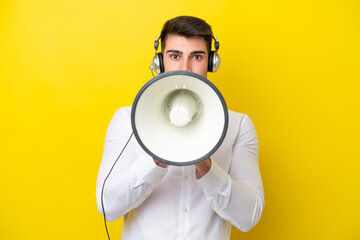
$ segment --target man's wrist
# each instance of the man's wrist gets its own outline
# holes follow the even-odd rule
[[[196,169],[196,178],[199,179],[208,173],[211,167],[211,160],[212,159],[208,158],[204,160],[196,164],[195,163]]]

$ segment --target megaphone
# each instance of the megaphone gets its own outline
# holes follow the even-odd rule
[[[134,135],[140,146],[151,156],[155,159],[166,164],[181,166],[189,165],[197,163],[209,157],[219,148],[225,137],[228,126],[228,111],[225,101],[220,92],[211,82],[204,77],[193,72],[181,71],[170,71],[158,75],[150,80],[141,88],[136,97],[132,106],[131,115],[131,123]]]

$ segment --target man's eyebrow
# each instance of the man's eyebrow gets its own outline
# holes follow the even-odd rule
[[[169,50],[165,53],[169,53],[169,52],[173,53],[184,54],[182,52],[178,50],[173,50],[171,49]]]
[[[195,51],[191,52],[191,54],[206,54],[206,52],[204,51]]]

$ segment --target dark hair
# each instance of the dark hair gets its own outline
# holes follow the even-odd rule
[[[161,42],[161,48],[163,53],[166,45],[167,37],[172,34],[177,35],[183,36],[188,38],[193,37],[198,37],[202,38],[206,41],[208,53],[210,53],[211,49],[211,44],[213,33],[210,25],[203,20],[199,18],[191,16],[179,16],[165,22],[160,36]]]

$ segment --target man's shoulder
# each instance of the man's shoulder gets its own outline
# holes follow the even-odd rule
[[[229,116],[229,126],[230,128],[241,129],[248,129],[255,128],[255,127],[251,118],[246,114],[228,110]]]
[[[229,119],[233,119],[236,120],[234,119],[241,120],[247,118],[248,118],[250,117],[246,114],[237,112],[230,110],[228,110],[229,118]]]
[[[131,113],[131,110],[132,106],[123,106],[125,107],[121,107],[116,110],[117,113]]]
[[[132,113],[131,112],[132,107],[130,106],[126,106],[124,107],[120,107],[120,108],[116,110],[115,115],[115,117],[119,117],[128,116]]]
[[[131,106],[124,106],[126,107],[122,107],[116,110],[111,120],[110,124],[117,125],[126,125],[130,124],[131,120],[130,121],[131,115]]]

